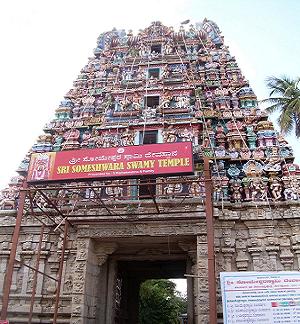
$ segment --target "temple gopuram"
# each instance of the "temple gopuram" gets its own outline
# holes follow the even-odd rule
[[[167,278],[187,278],[188,324],[218,323],[210,320],[215,312],[219,324],[223,322],[219,272],[273,271],[300,270],[300,168],[294,161],[293,151],[286,141],[275,129],[265,112],[260,109],[256,96],[225,43],[218,26],[205,18],[202,23],[181,26],[178,31],[157,21],[137,33],[114,29],[99,36],[94,52],[55,111],[55,116],[48,124],[17,169],[18,174],[0,194],[0,288],[2,299],[1,319],[11,323],[138,324],[139,286],[146,279]],[[65,160],[60,166],[54,158]],[[157,171],[154,166],[168,171]]]

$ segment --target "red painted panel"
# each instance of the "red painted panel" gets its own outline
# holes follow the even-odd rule
[[[164,175],[190,174],[193,173],[193,167],[192,142],[179,142],[177,143],[153,144],[136,146],[75,150],[32,154],[28,174],[28,182],[64,180],[104,178],[119,178]]]

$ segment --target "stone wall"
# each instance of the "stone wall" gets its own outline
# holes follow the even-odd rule
[[[100,224],[73,225],[69,232],[64,263],[63,282],[59,307],[59,323],[96,323],[96,320],[105,323],[113,323],[113,308],[114,292],[109,288],[115,279],[113,262],[108,262],[118,249],[118,241],[125,237],[137,238],[148,237],[176,237],[182,250],[190,261],[192,274],[199,278],[193,279],[195,323],[208,323],[207,315],[208,310],[207,261],[206,226],[203,209],[186,216],[186,220],[151,221],[140,223],[137,218],[134,222],[104,222]],[[300,211],[298,202],[286,204],[282,202],[271,206],[267,203],[254,203],[218,206],[214,207],[215,225],[215,249],[217,274],[221,271],[266,271],[299,270],[300,262]],[[14,323],[27,323],[33,278],[33,271],[20,263],[15,263],[11,289],[9,311],[9,319]],[[54,280],[39,274],[34,309],[34,319],[36,323],[51,323],[55,300],[56,284]],[[62,245],[62,233],[53,231],[52,227],[47,227],[44,235],[39,270],[53,277],[57,277]],[[23,220],[16,258],[31,266],[35,265],[37,244],[39,240],[40,226],[29,214]],[[1,211],[0,218],[1,223],[0,232],[0,284],[2,288],[8,258],[11,245],[11,240],[15,219],[15,211]],[[222,312],[220,291],[218,291],[218,311],[220,317]],[[105,294],[108,298],[102,298]],[[217,283],[219,289],[218,276]]]

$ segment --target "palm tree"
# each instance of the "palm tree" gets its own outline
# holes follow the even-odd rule
[[[294,80],[286,76],[282,76],[281,78],[273,77],[274,76],[267,78],[266,82],[267,86],[271,91],[268,98],[261,101],[270,104],[266,109],[267,113],[272,113],[276,111],[280,112],[278,123],[283,134],[290,134],[294,130],[297,138],[300,138],[300,77]]]

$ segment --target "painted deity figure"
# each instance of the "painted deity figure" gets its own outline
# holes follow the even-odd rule
[[[135,93],[135,94],[132,99],[132,110],[137,110],[138,112],[141,108],[140,100],[139,96]]]
[[[63,137],[68,141],[78,140],[78,139],[80,135],[80,131],[76,129],[72,129],[64,133]]]
[[[48,179],[50,172],[51,156],[47,154],[40,154],[35,158],[34,162],[33,167],[30,178],[32,180],[43,180]]]
[[[132,99],[130,97],[126,96],[121,99],[120,100],[120,105],[122,106],[122,110],[125,111],[133,110],[131,109],[132,107]]]
[[[161,73],[161,78],[164,79],[168,79],[171,75],[171,70],[167,65],[163,67]]]
[[[202,143],[202,147],[205,148],[210,148],[211,146],[211,145],[209,137],[205,136],[203,139]]]
[[[54,151],[59,151],[61,148],[62,144],[64,140],[63,134],[62,131],[58,131],[56,135],[54,135],[54,142],[53,147]]]
[[[142,113],[142,115],[144,119],[148,119],[155,118],[156,114],[156,108],[152,108],[147,106],[147,108],[146,106]]]
[[[219,201],[223,198],[223,194],[221,180],[220,178],[215,178],[213,182],[213,200],[218,202]]]
[[[277,177],[270,179],[270,188],[272,196],[274,200],[280,200],[282,197],[282,185]]]
[[[104,132],[106,133],[103,133],[101,137],[102,137],[102,147],[105,148],[116,147],[117,145],[118,139],[115,135],[108,132]]]
[[[134,132],[129,132],[131,131],[127,130],[121,134],[121,142],[122,146],[129,146],[134,145]]]
[[[224,146],[222,145],[215,147],[214,152],[215,152],[215,156],[218,158],[224,158],[226,155],[226,151]]]
[[[70,129],[63,134],[65,141],[62,146],[62,150],[64,150],[76,148],[80,146],[79,142],[80,132],[78,129]]]
[[[122,73],[122,79],[127,81],[132,79],[132,71],[130,70],[124,70]]]
[[[240,154],[242,159],[246,159],[247,160],[251,158],[251,151],[247,148],[241,148],[240,150]]]
[[[186,108],[189,104],[189,99],[188,97],[184,95],[181,95],[175,98],[176,102],[175,104],[176,108]]]
[[[229,182],[231,193],[231,200],[234,202],[241,202],[242,200],[242,189],[241,180],[236,178],[234,178],[229,181]]]
[[[91,138],[88,140],[89,146],[89,148],[96,147],[96,148],[103,147],[103,138],[98,130],[94,130],[93,129],[92,134]]]
[[[9,187],[9,188],[2,190],[0,197],[0,210],[15,209],[16,205],[15,201],[16,201],[17,196],[17,192],[13,187]]]
[[[300,189],[299,180],[296,178],[292,178],[291,181],[291,188],[295,196],[296,194],[297,196],[298,199],[300,196]]]
[[[272,151],[270,155],[266,160],[265,163],[264,170],[270,172],[279,172],[281,169],[281,164],[282,160],[278,153],[278,148],[276,147],[272,147]]]
[[[164,193],[168,196],[172,196],[170,197],[174,198],[176,194],[181,193],[183,189],[183,187],[181,183],[168,183],[164,188]]]
[[[111,186],[107,185],[105,191],[105,192],[109,197],[113,197],[115,199],[119,198],[123,196],[123,189],[125,189],[121,186]],[[121,182],[119,181],[115,181],[114,184],[121,184]]]
[[[250,185],[251,191],[252,200],[256,201],[259,200],[266,200],[267,198],[267,191],[268,189],[266,184],[264,180],[260,178],[256,177],[254,178],[253,178]]]
[[[286,177],[286,176],[282,178],[282,179],[284,183],[284,192],[283,192],[285,200],[298,200],[299,198],[299,187],[297,178]]]
[[[263,159],[265,155],[264,152],[265,151],[261,148],[259,147],[255,149],[254,150],[252,154],[254,159],[259,160]]]
[[[116,98],[114,104],[114,110],[117,112],[124,111],[124,106],[123,101],[118,98]]]
[[[162,101],[162,102],[159,106],[159,108],[164,108],[162,109],[169,108],[170,108],[172,97],[169,93],[166,93],[163,98]]]
[[[82,147],[89,147],[89,142],[92,136],[90,132],[89,131],[85,131],[82,136],[81,148]]]
[[[166,42],[168,43],[165,43],[164,48],[164,54],[169,55],[173,53],[173,48],[170,42]]]
[[[79,119],[81,115],[82,106],[80,106],[80,103],[76,102],[75,103],[74,107],[72,111],[73,115],[73,119]]]
[[[177,133],[176,129],[172,128],[174,127],[169,127],[168,129],[163,131],[162,133],[163,139],[165,143],[169,143],[176,142],[177,140]]]
[[[188,128],[184,128],[184,130],[183,131],[179,133],[179,136],[183,142],[192,141],[194,136],[193,137],[193,133],[192,131],[187,129]]]
[[[198,182],[199,181],[194,181],[190,184],[189,189],[189,191],[193,197],[197,197],[203,195],[204,191],[205,193],[204,185]]]
[[[146,58],[149,54],[149,49],[143,44],[142,44],[139,51],[139,55],[144,58]]]
[[[218,110],[222,111],[226,109],[230,108],[230,99],[228,91],[226,88],[222,88],[224,89],[216,89],[214,93],[215,93],[215,97],[214,102]]]
[[[226,136],[224,130],[224,128],[221,123],[218,123],[216,126],[216,145],[219,146],[224,146],[225,148]]]

